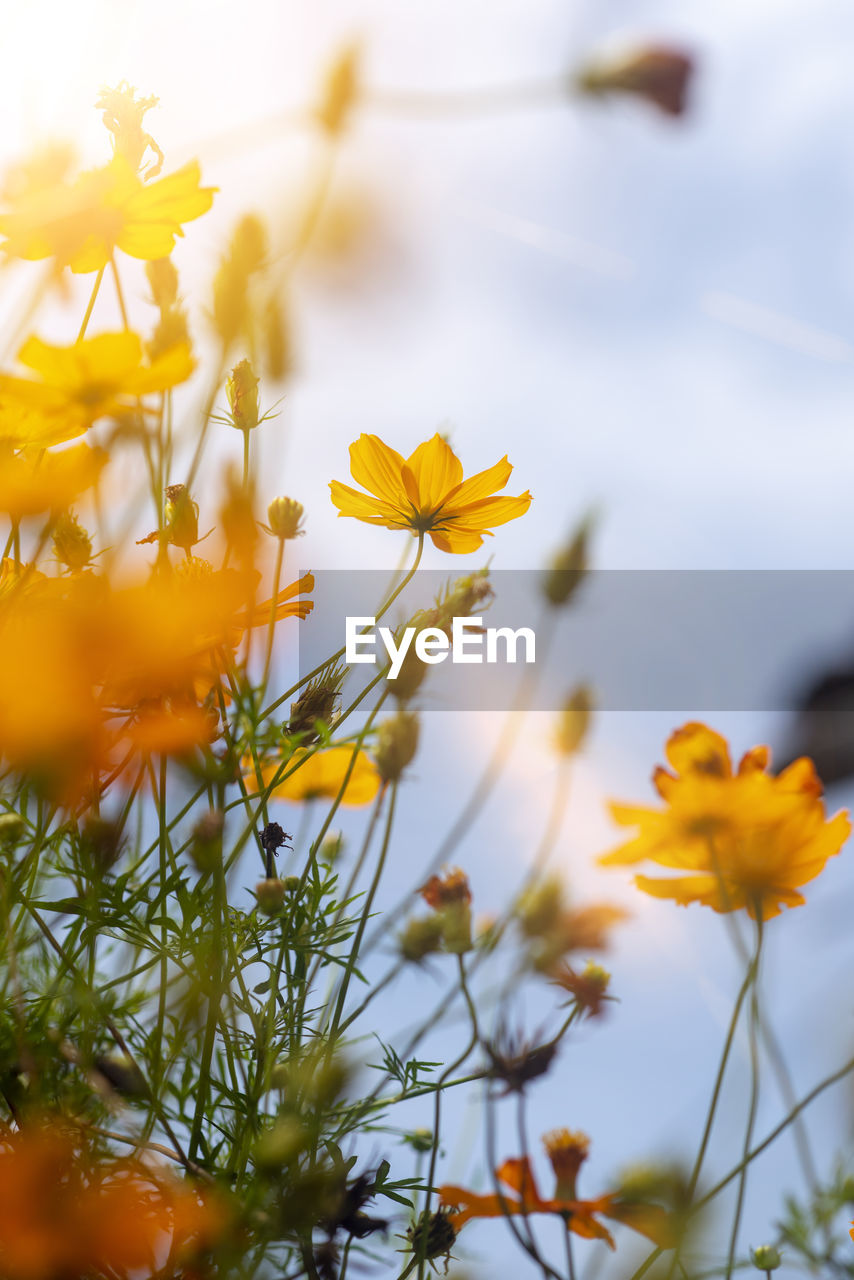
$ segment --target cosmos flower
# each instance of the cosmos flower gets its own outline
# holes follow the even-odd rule
[[[517,497],[492,497],[508,483],[512,468],[506,457],[487,470],[463,480],[462,464],[438,432],[405,459],[375,435],[362,434],[350,447],[351,475],[369,494],[365,494],[337,481],[330,482],[331,497],[340,514],[392,529],[407,529],[415,535],[428,533],[436,548],[453,554],[467,554],[480,548],[484,536],[491,536],[490,526],[502,524],[526,513],[532,497],[528,491]]]
[[[107,460],[107,455],[103,450],[77,445],[67,450],[43,453],[35,449],[13,454],[10,449],[0,447],[0,510],[15,520],[38,514],[63,510],[83,493],[95,485]]]
[[[665,1249],[673,1243],[673,1231],[669,1216],[661,1206],[627,1201],[618,1193],[609,1193],[590,1200],[576,1198],[575,1187],[576,1174],[587,1155],[589,1142],[585,1135],[557,1129],[544,1137],[544,1144],[556,1177],[555,1196],[549,1199],[540,1195],[529,1158],[514,1158],[504,1161],[495,1172],[495,1179],[509,1190],[482,1195],[453,1184],[440,1187],[440,1204],[450,1207],[449,1221],[456,1233],[472,1219],[544,1213],[558,1215],[563,1219],[568,1230],[584,1238],[604,1240],[612,1249],[616,1247],[612,1235],[598,1218],[605,1217],[629,1226]]]
[[[652,809],[615,804],[610,809],[618,824],[639,829],[634,837],[599,860],[604,865],[629,866],[645,861],[690,874],[666,878],[635,877],[637,886],[647,893],[685,905],[696,900],[722,913],[745,907],[753,918],[768,919],[779,914],[783,906],[797,906],[806,901],[797,889],[820,874],[829,858],[839,852],[852,827],[844,811],[827,821],[822,800],[822,787],[810,759],[799,759],[775,776],[767,772],[770,759],[768,747],[758,746],[747,752],[734,773],[726,740],[701,723],[690,723],[675,731],[667,743],[666,755],[673,772],[658,767],[652,780],[666,808]]]
[[[118,151],[107,165],[84,173],[73,180],[62,178],[51,184],[32,184],[18,191],[0,216],[0,235],[6,236],[1,248],[8,256],[34,261],[53,257],[58,267],[69,266],[73,273],[87,273],[103,269],[117,248],[135,259],[154,260],[168,256],[183,233],[182,225],[201,216],[211,208],[215,188],[202,187],[198,162],[193,161],[174,173],[145,183],[125,155]]]
[[[144,360],[142,341],[131,331],[106,332],[69,345],[52,345],[32,335],[18,353],[18,362],[34,373],[34,378],[0,374],[0,436],[3,432],[3,412],[28,410],[55,424],[54,439],[71,439],[104,415],[120,416],[136,408],[137,397],[172,388],[189,378],[194,367],[188,342],[178,343],[150,363]]]
[[[262,771],[263,784],[268,786],[277,773],[288,774],[272,789],[271,798],[286,800],[297,803],[323,798],[336,798],[353,759],[353,748],[345,744],[314,752],[299,747],[288,759],[283,770],[281,762],[265,765]],[[381,780],[377,768],[365,752],[360,750],[357,754],[341,803],[348,806],[358,806],[370,803],[376,796]]]

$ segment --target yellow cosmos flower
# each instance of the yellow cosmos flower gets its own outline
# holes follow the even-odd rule
[[[94,485],[107,461],[107,452],[82,445],[55,453],[28,452],[0,454],[0,510],[16,520],[45,512],[64,510],[82,493]]]
[[[392,529],[408,529],[414,534],[428,533],[437,549],[456,554],[466,554],[477,550],[493,527],[525,514],[532,500],[529,491],[517,497],[491,497],[508,483],[512,468],[506,457],[492,467],[463,481],[462,464],[438,433],[405,458],[374,435],[363,434],[350,448],[351,473],[355,481],[369,491],[367,495],[337,481],[330,482],[331,497],[340,514]]]
[[[59,267],[68,265],[74,273],[86,273],[103,269],[117,248],[137,259],[154,260],[170,255],[177,238],[183,235],[182,225],[206,213],[212,205],[215,188],[202,187],[198,162],[192,162],[173,174],[145,183],[136,173],[124,155],[117,153],[107,166],[81,174],[74,182],[59,181],[52,185],[30,185],[18,193],[5,213],[0,214],[0,233],[6,237],[2,247],[8,256],[32,260],[54,257]]]
[[[726,740],[701,723],[689,723],[672,734],[665,751],[673,772],[658,768],[653,781],[667,808],[659,810],[614,804],[611,811],[618,824],[638,828],[638,835],[600,859],[603,865],[634,865],[643,861],[691,873],[664,879],[636,876],[636,884],[646,893],[685,905],[696,900],[722,913],[745,907],[753,918],[768,919],[779,914],[783,906],[797,906],[806,901],[797,889],[820,874],[829,858],[839,852],[852,829],[845,811],[826,821],[821,784],[809,759],[799,759],[775,776],[768,773],[769,749],[760,745],[747,752],[734,773]]]
[[[322,798],[336,798],[353,758],[353,747],[343,745],[312,753],[306,749],[297,749],[286,762],[289,775],[272,790],[272,797],[297,803]],[[376,795],[380,785],[380,778],[377,768],[364,751],[358,751],[341,803],[348,806],[358,806],[370,803]],[[281,767],[279,763],[262,769],[263,784],[268,785]]]
[[[103,333],[68,346],[50,344],[34,336],[29,338],[18,353],[18,361],[35,374],[34,379],[0,374],[0,432],[2,436],[4,408],[9,416],[27,411],[43,416],[46,432],[51,421],[56,423],[55,436],[69,440],[101,417],[108,415],[118,416],[135,408],[135,398],[169,389],[189,378],[194,367],[188,342],[178,343],[149,364],[144,361],[142,342],[138,335],[129,331]]]

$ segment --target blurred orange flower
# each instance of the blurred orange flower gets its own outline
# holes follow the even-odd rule
[[[84,445],[77,445],[64,451],[43,453],[34,449],[14,454],[9,450],[0,450],[0,510],[16,520],[45,512],[60,511],[66,508],[85,491],[94,486],[107,462],[107,452]]]
[[[517,497],[491,497],[508,482],[512,469],[506,457],[492,467],[464,481],[461,462],[438,432],[405,459],[376,436],[364,434],[350,447],[351,475],[369,492],[369,496],[337,481],[330,482],[331,497],[340,514],[392,529],[409,529],[413,534],[428,533],[437,549],[456,554],[467,554],[481,547],[484,536],[491,536],[490,526],[499,525],[525,514],[532,500],[529,491]]]
[[[131,331],[106,332],[69,345],[52,345],[32,335],[18,353],[18,361],[35,374],[34,379],[0,374],[0,436],[2,432],[3,412],[27,410],[43,415],[47,423],[58,423],[53,435],[56,440],[72,439],[99,418],[107,415],[120,416],[135,408],[137,397],[170,389],[189,378],[194,368],[189,342],[179,342],[150,363],[144,361],[142,341]]]
[[[137,259],[153,260],[168,256],[183,233],[182,224],[195,219],[210,209],[216,188],[202,187],[198,162],[193,161],[171,175],[148,182],[139,177],[125,155],[117,152],[108,165],[80,174],[75,180],[61,179],[52,184],[30,184],[15,193],[6,212],[0,214],[0,234],[6,237],[2,247],[7,256],[33,260],[55,257],[58,267],[69,266],[74,273],[86,273],[103,269],[117,248]]]
[[[132,1159],[96,1163],[85,1152],[77,1135],[56,1125],[40,1125],[0,1137],[0,1270],[6,1280],[54,1280],[58,1277],[145,1277],[169,1273],[201,1247],[207,1247],[222,1233],[223,1211],[184,1182]]]
[[[839,852],[852,829],[845,811],[826,821],[821,785],[811,761],[802,757],[775,776],[766,771],[771,757],[767,747],[759,746],[746,753],[734,774],[726,740],[701,723],[689,723],[673,733],[665,749],[673,772],[658,767],[652,781],[667,807],[661,810],[613,804],[610,809],[618,824],[639,828],[637,836],[599,859],[603,865],[629,866],[647,860],[663,867],[690,871],[690,875],[661,879],[636,876],[637,887],[654,896],[671,899],[684,906],[696,900],[722,913],[745,907],[754,919],[778,916],[783,906],[797,906],[806,901],[797,889],[820,874],[829,858]]]
[[[440,1186],[440,1204],[451,1208],[449,1220],[456,1233],[471,1219],[501,1217],[509,1215],[556,1214],[563,1218],[568,1230],[584,1238],[604,1240],[613,1250],[615,1244],[611,1233],[598,1219],[602,1216],[629,1226],[665,1249],[673,1244],[673,1229],[669,1216],[661,1206],[625,1201],[618,1193],[610,1193],[591,1200],[577,1199],[574,1193],[566,1195],[566,1168],[571,1163],[574,1177],[587,1152],[588,1139],[583,1135],[560,1130],[546,1136],[545,1143],[557,1177],[555,1196],[549,1200],[541,1196],[528,1157],[504,1160],[494,1175],[510,1192],[479,1194],[456,1185]]]

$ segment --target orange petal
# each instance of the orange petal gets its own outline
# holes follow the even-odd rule
[[[351,475],[355,481],[377,497],[388,503],[395,509],[399,510],[406,497],[401,473],[404,463],[403,457],[375,435],[363,433],[358,440],[351,445],[349,450]]]
[[[461,482],[447,494],[446,505],[457,509],[490,496],[506,486],[513,469],[506,456],[491,467]]]
[[[408,458],[405,465],[414,483],[416,496],[412,499],[421,512],[434,511],[446,500],[451,490],[460,484],[463,478],[463,471],[461,463],[445,440],[437,432],[431,439],[421,444]],[[407,491],[412,498],[412,487],[407,484]]]
[[[718,777],[730,777],[732,772],[728,745],[722,736],[700,722],[690,722],[673,732],[666,746],[667,759],[677,774],[700,773]]]

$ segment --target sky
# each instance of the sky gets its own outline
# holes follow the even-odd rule
[[[240,7],[215,0],[79,0],[72,5],[31,0],[6,14],[0,161],[8,163],[52,135],[74,137],[87,164],[102,158],[105,138],[92,104],[99,87],[125,79],[162,100],[148,120],[171,165],[199,154],[206,180],[221,187],[214,209],[175,251],[188,297],[201,298],[235,219],[248,208],[264,212],[281,253],[324,161],[323,141],[302,119],[331,57],[352,39],[361,43],[369,95],[336,156],[329,202],[350,229],[350,248],[336,249],[330,222],[294,277],[290,292],[297,370],[264,448],[269,497],[285,491],[305,503],[309,522],[299,568],[393,567],[403,549],[396,534],[337,521],[326,484],[348,477],[347,444],[369,430],[406,453],[438,429],[447,430],[469,473],[508,455],[515,466],[509,492],[533,491],[529,515],[499,531],[490,549],[496,569],[537,569],[587,511],[596,510],[595,566],[605,569],[850,569],[854,522],[851,498],[854,248],[852,140],[854,11],[842,0],[718,0],[713,6],[662,0],[499,0],[380,2],[246,0]],[[619,874],[594,870],[591,859],[617,841],[606,799],[652,800],[648,778],[674,725],[709,709],[687,706],[683,713],[610,711],[600,716],[576,775],[573,805],[554,859],[581,898],[616,893],[636,911],[610,961],[622,1002],[603,1027],[583,1032],[531,1105],[531,1125],[586,1127],[594,1138],[589,1185],[600,1186],[624,1160],[658,1152],[691,1154],[684,1133],[697,1127],[738,976],[721,919],[642,900]],[[800,1093],[852,1052],[848,903],[854,884],[847,851],[809,891],[809,905],[769,928],[768,999]],[[698,68],[687,119],[674,123],[642,103],[569,101],[491,113],[406,112],[387,105],[395,93],[439,94],[561,77],[592,52],[655,39],[692,51]],[[543,717],[530,718],[492,809],[456,856],[470,871],[479,909],[494,911],[529,857],[554,771]],[[406,811],[425,859],[461,803],[495,733],[495,716],[429,715]],[[750,1183],[744,1240],[764,1239],[796,1174],[788,1147],[778,1162],[759,1166]],[[762,740],[783,748],[788,726],[782,714],[728,711],[714,721],[739,752]],[[825,1166],[851,1139],[850,1097],[842,1089],[816,1106],[815,1130]],[[477,1174],[477,1120],[468,1118],[446,1170],[456,1180]],[[763,655],[770,669],[792,670],[792,636],[780,634]],[[409,863],[391,868],[388,902],[412,885]],[[738,1126],[711,1152],[714,1166],[729,1166]],[[758,1133],[772,1124],[776,1104],[771,1085],[762,1097]],[[47,317],[61,333],[82,294]],[[394,1025],[409,995],[393,988],[387,1018]],[[488,1257],[491,1229],[476,1227],[469,1238]],[[738,1044],[734,1080],[743,1092],[746,1046]],[[451,562],[429,547],[424,565],[446,570]],[[10,276],[7,297],[13,311],[24,285]],[[204,350],[204,318],[198,303],[194,323]],[[854,800],[843,786],[829,808]]]

